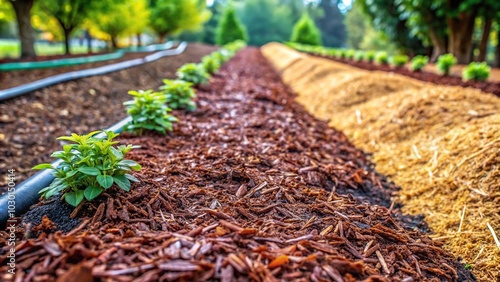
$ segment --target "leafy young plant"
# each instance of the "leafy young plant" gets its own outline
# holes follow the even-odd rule
[[[354,55],[354,60],[359,62],[363,60],[364,56],[364,52],[360,51],[356,51]]]
[[[491,68],[484,62],[472,62],[466,67],[465,67],[462,73],[462,77],[464,81],[472,80],[479,81],[485,81],[489,78]]]
[[[167,104],[173,109],[186,109],[192,111],[196,109],[196,103],[191,100],[197,97],[192,87],[192,83],[181,80],[171,80],[165,79],[163,81],[164,85],[160,87],[164,94],[165,95]]]
[[[457,61],[455,57],[451,54],[446,54],[439,56],[439,57],[437,61],[437,67],[440,72],[444,75],[447,76],[450,74],[450,70],[452,66],[456,64]]]
[[[177,77],[181,80],[191,82],[195,85],[203,84],[207,82],[210,77],[208,73],[205,71],[204,67],[200,64],[189,63],[184,65],[180,67],[176,73]]]
[[[426,56],[420,55],[416,55],[411,61],[410,70],[415,71],[413,72],[420,71],[424,68],[423,67],[428,63],[429,58]]]
[[[396,55],[391,58],[391,64],[396,67],[401,67],[405,65],[408,61],[409,59],[407,55]]]
[[[207,55],[202,58],[202,64],[204,68],[205,72],[206,72],[209,74],[214,74],[220,67],[220,62],[218,57],[211,55]]]
[[[372,63],[374,61],[375,57],[375,52],[373,51],[367,51],[364,56],[365,61]]]
[[[85,135],[80,135],[74,134],[57,138],[59,140],[65,140],[74,144],[63,145],[63,150],[54,152],[51,156],[61,160],[60,164],[54,165],[47,163],[41,164],[32,168],[36,170],[49,169],[55,170],[53,174],[55,178],[50,185],[39,192],[43,197],[48,198],[60,192],[62,192],[67,203],[75,207],[81,203],[83,199],[92,200],[101,194],[104,190],[109,188],[114,184],[126,191],[130,191],[131,182],[140,182],[128,172],[140,170],[141,166],[135,161],[124,159],[125,155],[134,147],[131,145],[122,145],[115,147],[118,142],[112,140],[119,135],[111,131],[102,131],[101,135],[93,136],[100,131],[95,131]]]
[[[351,49],[350,49],[348,50],[347,50],[345,55],[347,59],[352,60],[353,60],[355,54],[355,50]]]
[[[177,118],[167,113],[172,110],[166,105],[167,97],[161,92],[154,92],[151,90],[144,91],[140,90],[138,91],[131,91],[127,92],[135,99],[122,103],[127,107],[127,112],[133,120],[123,127],[125,131],[131,131],[140,135],[142,134],[144,130],[154,130],[165,134],[167,130],[171,131],[173,122],[177,121]]]
[[[376,63],[382,65],[388,64],[388,57],[387,53],[383,52],[380,52],[376,55],[375,59]]]

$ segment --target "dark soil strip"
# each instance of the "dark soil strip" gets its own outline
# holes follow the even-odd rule
[[[472,281],[472,277],[458,265],[454,257],[426,236],[416,231],[404,229],[387,208],[369,204],[339,192],[355,193],[360,196],[384,199],[395,189],[374,172],[364,154],[349,143],[344,135],[327,127],[326,123],[316,120],[294,101],[294,96],[256,48],[249,48],[241,52],[223,68],[210,84],[199,91],[199,108],[193,113],[175,112],[180,121],[171,134],[164,136],[152,134],[140,137],[125,134],[120,137],[122,143],[142,145],[128,156],[144,165],[142,172],[134,174],[141,180],[129,194],[113,188],[97,202],[85,205],[80,213],[91,216],[69,234],[49,233],[57,227],[47,218],[27,233],[34,234],[41,233],[37,240],[17,241],[18,281],[66,279],[73,277],[90,277],[119,281],[345,281]],[[7,234],[1,233],[0,245],[6,242]],[[21,228],[17,238],[22,238],[24,232]],[[5,274],[7,267],[1,267],[0,271]]]
[[[94,68],[104,66],[115,63],[141,58],[142,58],[155,52],[140,52],[136,53],[127,53],[122,57],[117,59],[97,62],[92,63],[88,63],[71,66],[52,68],[12,71],[4,72],[0,71],[0,90],[14,87],[59,74],[75,71]]]
[[[464,82],[461,77],[451,76],[443,76],[430,72],[423,71],[417,72],[413,72],[406,68],[395,68],[388,65],[379,65],[374,63],[360,62],[344,59],[337,59],[332,57],[326,56],[314,55],[316,56],[328,59],[363,69],[374,71],[381,71],[392,72],[411,77],[415,79],[440,85],[459,86],[476,88],[488,93],[492,93],[500,97],[500,83],[490,82],[480,82],[470,81]]]
[[[190,44],[182,55],[162,58],[158,61],[106,75],[91,77],[60,84],[6,101],[0,102],[0,193],[4,193],[6,188],[7,169],[16,169],[17,184],[36,172],[30,168],[42,162],[52,161],[49,154],[55,150],[59,150],[61,145],[56,137],[73,133],[85,134],[91,131],[106,128],[125,117],[126,113],[122,103],[132,98],[126,93],[130,90],[156,88],[162,84],[162,78],[175,78],[175,71],[182,65],[189,62],[200,61],[201,57],[214,51],[215,47],[197,44]],[[15,79],[25,80],[24,76]]]

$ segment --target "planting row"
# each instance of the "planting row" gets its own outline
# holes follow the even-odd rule
[[[216,280],[231,281],[244,280],[271,281],[275,280],[314,281],[328,280],[407,281],[437,279],[460,280],[473,279],[456,263],[456,259],[419,231],[405,229],[406,223],[391,215],[398,212],[396,207],[386,208],[368,203],[377,200],[390,206],[389,194],[397,188],[375,172],[363,153],[352,146],[343,134],[327,127],[326,123],[316,120],[293,101],[293,96],[257,49],[247,48],[222,67],[209,83],[197,89],[197,109],[193,111],[175,110],[178,121],[167,135],[148,131],[141,136],[125,132],[117,138],[123,144],[141,144],[141,148],[134,149],[127,153],[127,158],[141,165],[142,171],[129,172],[141,182],[132,184],[130,193],[113,185],[93,201],[83,204],[76,217],[85,217],[78,227],[64,234],[53,232],[69,221],[58,199],[43,203],[28,213],[23,220],[45,217],[41,222],[19,227],[16,251],[17,281],[66,279],[74,276],[117,281],[150,281],[173,280],[196,281]],[[37,239],[19,239],[26,235]],[[3,266],[0,270],[5,274],[8,266]]]
[[[14,99],[0,102],[0,175],[0,192],[5,192],[7,170],[12,169],[16,170],[16,182],[19,183],[36,172],[30,169],[39,163],[51,161],[50,152],[60,149],[62,141],[56,140],[57,136],[69,135],[73,132],[85,133],[98,129],[106,128],[110,125],[126,117],[127,113],[122,102],[129,100],[131,96],[126,92],[131,89],[144,89],[161,86],[164,78],[175,79],[178,68],[189,62],[200,61],[202,57],[214,51],[216,47],[199,44],[189,44],[183,53],[175,56],[165,57],[153,62],[109,74],[85,78],[59,84],[38,90]]]
[[[422,214],[434,233],[433,238],[445,243],[445,247],[464,260],[481,281],[494,281],[499,277],[500,245],[498,240],[500,185],[500,112],[500,98],[474,89],[436,85],[422,82],[392,73],[380,72],[369,72],[321,58],[313,57],[292,50],[282,45],[271,44],[264,47],[264,52],[281,73],[283,78],[298,94],[297,100],[318,118],[328,120],[331,126],[341,130],[360,148],[370,153],[378,171],[386,174],[402,188],[397,199],[404,204],[403,211],[416,215]]]
[[[306,45],[295,43],[287,43],[287,45],[299,51],[326,56],[330,56],[339,59],[346,59],[359,62],[362,61],[384,65],[390,64],[394,67],[401,68],[408,64],[410,58],[406,55],[396,55],[389,57],[387,53],[382,51],[381,52],[369,51],[338,49],[319,46]],[[465,81],[471,80],[478,81],[486,81],[490,75],[491,68],[484,62],[472,62],[462,71],[462,79]],[[439,56],[436,65],[441,75],[446,76],[450,75],[451,68],[456,64],[457,60],[452,54],[446,54]],[[428,56],[418,55],[412,58],[408,67],[411,71],[416,72],[420,71],[425,67],[429,60]]]

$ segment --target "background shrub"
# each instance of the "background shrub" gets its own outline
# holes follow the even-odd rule
[[[216,43],[221,46],[234,41],[238,40],[247,41],[248,37],[246,29],[240,21],[237,16],[235,11],[233,7],[229,7],[225,9],[216,31]]]
[[[290,41],[303,44],[316,45],[322,45],[321,36],[319,29],[316,26],[314,22],[307,13],[304,13],[297,23],[294,25]]]

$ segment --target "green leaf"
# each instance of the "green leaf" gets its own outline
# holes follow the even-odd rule
[[[32,168],[34,170],[50,169],[52,169],[52,165],[48,163],[42,163],[44,164],[40,164]]]
[[[81,167],[77,170],[84,174],[89,175],[97,176],[100,175],[100,171],[97,168],[85,166],[86,167]]]
[[[136,177],[130,174],[125,174],[124,176],[131,181],[136,182],[140,182]]]
[[[120,166],[125,166],[129,167],[134,170],[140,170],[141,168],[141,167],[137,162],[130,160],[122,160],[117,164]]]
[[[101,194],[103,190],[101,187],[91,186],[89,187],[87,187],[84,191],[84,195],[87,200],[92,200]]]
[[[69,192],[65,194],[65,199],[67,203],[75,207],[79,205],[84,198],[84,192],[80,190],[75,191]]]
[[[98,175],[97,178],[97,182],[105,189],[107,189],[112,186],[113,182],[114,182],[113,177],[112,177],[108,175]]]
[[[130,188],[131,184],[129,180],[126,176],[122,175],[120,176],[115,176],[113,177],[114,181],[119,187],[125,191],[130,191]]]

